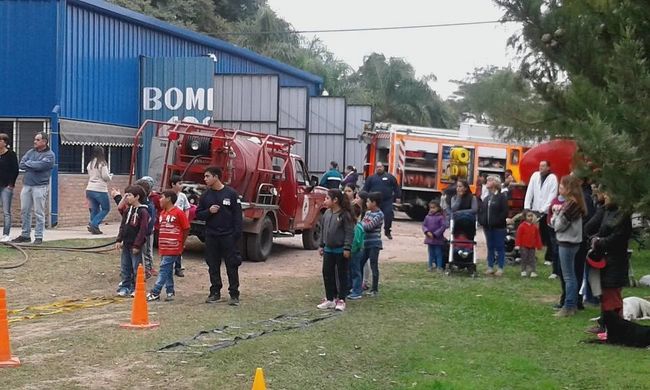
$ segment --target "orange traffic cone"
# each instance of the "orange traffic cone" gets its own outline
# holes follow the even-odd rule
[[[266,387],[263,370],[262,368],[257,368],[252,387],[252,390],[264,390],[268,389]]]
[[[6,290],[0,287],[0,367],[17,367],[21,365],[20,360],[16,357],[12,357],[11,352],[9,336],[6,302]]]
[[[148,316],[148,309],[146,297],[146,291],[145,278],[142,264],[138,265],[135,288],[135,295],[132,307],[132,311],[131,322],[127,324],[121,324],[120,327],[134,329],[145,329],[156,328],[160,325],[157,323],[149,323]]]

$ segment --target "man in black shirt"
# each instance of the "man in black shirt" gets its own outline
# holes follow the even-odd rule
[[[392,226],[392,222],[394,218],[393,207],[393,202],[398,202],[401,195],[401,190],[395,177],[391,174],[385,171],[384,165],[380,162],[377,162],[375,170],[375,174],[367,178],[363,188],[363,190],[369,193],[374,192],[380,192],[382,195],[382,200],[380,206],[381,209],[384,214],[384,232],[386,237],[392,240],[392,236],[391,232]]]
[[[207,303],[215,303],[221,299],[220,291],[223,285],[220,272],[221,262],[224,261],[229,283],[230,305],[239,306],[239,281],[238,268],[241,263],[241,259],[236,248],[242,233],[242,216],[241,203],[237,192],[221,182],[222,170],[218,167],[208,167],[204,172],[204,180],[209,189],[201,196],[197,209],[196,218],[205,221],[205,241],[206,247],[205,258],[208,265],[211,285]]]

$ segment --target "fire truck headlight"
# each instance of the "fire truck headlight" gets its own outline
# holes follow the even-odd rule
[[[199,141],[195,140],[193,140],[190,145],[190,148],[194,151],[198,151],[200,146],[200,145]]]

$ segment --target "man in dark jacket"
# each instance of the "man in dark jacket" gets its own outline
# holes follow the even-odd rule
[[[505,263],[505,248],[506,226],[506,219],[508,215],[508,203],[507,196],[501,192],[501,182],[500,177],[495,175],[487,178],[485,185],[489,193],[481,203],[479,210],[479,222],[482,226],[485,234],[487,247],[487,260],[488,266],[486,274],[491,275],[502,276]],[[498,268],[495,273],[493,266],[496,258]]]
[[[585,230],[589,233],[597,232],[592,239],[592,246],[597,251],[605,254],[606,265],[600,271],[600,278],[602,290],[601,301],[601,311],[615,311],[622,319],[623,311],[622,288],[629,285],[629,267],[628,244],[632,232],[631,219],[630,215],[613,203],[609,195],[604,193],[605,204],[586,225]]]
[[[208,189],[201,197],[197,208],[196,219],[205,221],[205,258],[208,265],[211,285],[207,303],[217,303],[221,298],[220,291],[223,286],[220,271],[222,260],[225,264],[229,283],[230,305],[239,306],[239,281],[238,268],[242,262],[236,248],[242,233],[242,211],[239,196],[235,190],[222,183],[220,179],[222,174],[221,168],[215,167],[207,167],[204,173],[204,179]]]
[[[369,193],[376,192],[380,192],[382,195],[382,201],[380,208],[384,215],[384,232],[387,238],[392,240],[391,230],[394,217],[393,206],[393,202],[398,202],[401,195],[401,190],[395,177],[389,173],[386,172],[382,163],[376,163],[375,174],[367,178],[367,179],[362,190]]]

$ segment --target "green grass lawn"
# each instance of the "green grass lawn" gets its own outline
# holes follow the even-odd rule
[[[517,268],[508,268],[505,277],[471,279],[463,275],[447,276],[425,272],[426,264],[394,264],[381,266],[382,276],[379,297],[350,302],[346,312],[303,329],[276,333],[241,342],[235,346],[202,355],[152,352],[162,346],[223,325],[243,325],[289,312],[310,311],[314,316],[323,288],[320,278],[279,280],[273,292],[253,298],[242,297],[242,306],[234,309],[221,304],[212,306],[195,302],[199,297],[193,295],[191,305],[159,303],[150,306],[162,328],[154,331],[131,332],[109,325],[65,333],[56,338],[46,337],[36,345],[23,345],[21,352],[27,364],[18,370],[2,370],[3,388],[17,388],[37,384],[51,388],[85,388],[90,385],[83,378],[93,378],[90,384],[106,383],[106,388],[160,387],[198,389],[250,389],[256,366],[264,368],[269,389],[622,389],[647,388],[650,376],[649,351],[585,343],[591,337],[582,331],[592,324],[587,319],[598,315],[598,309],[590,308],[571,318],[554,319],[551,305],[561,291],[557,282],[543,277],[535,280],[520,278]],[[633,258],[637,276],[650,273],[650,254],[645,252]],[[625,295],[650,296],[649,288],[624,289]],[[34,355],[41,355],[41,362],[36,365]],[[92,315],[90,310],[75,315]],[[547,275],[548,267],[543,267],[542,276]]]

